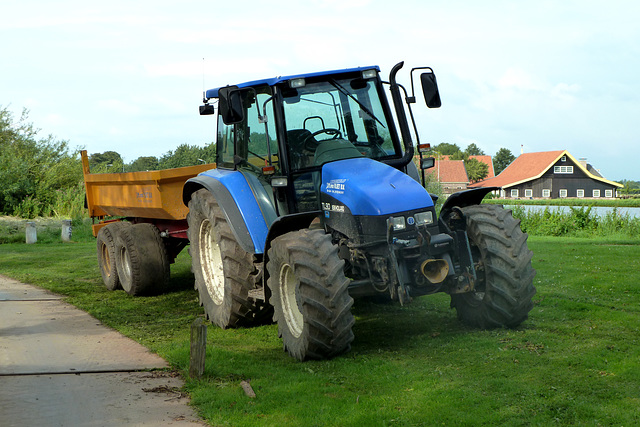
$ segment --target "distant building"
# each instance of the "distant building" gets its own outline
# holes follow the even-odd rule
[[[466,190],[469,183],[468,177],[463,160],[447,160],[441,159],[436,161],[433,168],[427,170],[427,174],[431,175],[435,179],[440,182],[444,194],[449,195],[461,191]]]
[[[471,188],[488,187],[500,187],[500,197],[509,198],[613,198],[617,196],[617,190],[624,185],[606,179],[591,166],[585,159],[577,160],[566,150],[541,152],[522,154],[497,176],[467,186]]]
[[[427,170],[427,173],[440,182],[444,194],[449,195],[461,191],[466,190],[470,183],[466,169],[462,160],[450,160],[450,156],[446,155],[442,155],[437,159],[433,168]],[[474,158],[488,165],[488,172],[487,179],[494,177],[494,170],[491,156],[486,155],[478,156],[475,155],[468,158]]]

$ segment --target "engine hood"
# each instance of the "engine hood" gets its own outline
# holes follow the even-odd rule
[[[358,215],[379,216],[432,207],[434,204],[428,192],[417,182],[409,176],[386,164],[367,158],[357,158],[336,161],[322,165],[322,182],[320,191],[343,204],[349,209],[352,215]]]

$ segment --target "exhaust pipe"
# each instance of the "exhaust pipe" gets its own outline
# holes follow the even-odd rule
[[[421,268],[422,273],[431,283],[435,284],[440,283],[445,280],[448,275],[449,271],[449,266],[446,260],[440,259],[427,259],[422,263]]]

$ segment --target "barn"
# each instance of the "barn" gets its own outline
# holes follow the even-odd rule
[[[523,153],[497,176],[469,185],[468,188],[491,187],[500,187],[500,197],[507,198],[616,198],[618,189],[623,187],[622,184],[605,179],[600,173],[584,160],[577,160],[566,150],[530,153]]]

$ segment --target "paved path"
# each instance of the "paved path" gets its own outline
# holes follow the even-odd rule
[[[205,425],[188,405],[188,399],[178,391],[183,384],[180,378],[165,371],[143,371],[168,367],[165,361],[134,341],[102,325],[93,317],[62,301],[61,297],[41,289],[0,276],[0,426],[184,426]]]

